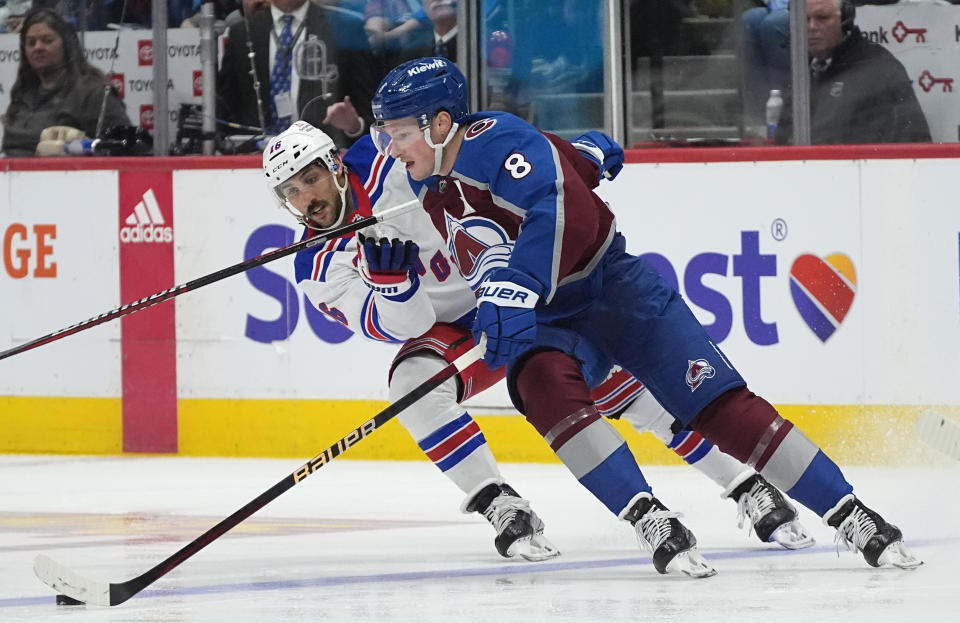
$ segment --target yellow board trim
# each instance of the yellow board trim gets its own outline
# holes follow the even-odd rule
[[[263,400],[185,399],[179,401],[179,454],[185,456],[310,458],[334,443],[387,406],[386,402],[341,400]],[[794,423],[840,464],[871,465],[894,465],[918,461],[925,462],[938,455],[916,439],[912,423],[921,411],[930,407],[947,416],[960,419],[960,407],[936,405],[889,406],[885,405],[778,405],[779,412]],[[0,453],[122,454],[122,399],[115,398],[0,397]],[[557,462],[556,457],[543,440],[522,417],[474,414],[498,460],[513,462]],[[373,460],[425,460],[423,453],[395,419],[351,449],[343,458]],[[624,422],[614,422],[641,464],[680,465],[681,460],[650,434],[639,435]]]
[[[117,454],[122,453],[122,402],[120,398],[32,397],[10,396],[0,396],[0,453]]]
[[[327,448],[388,405],[384,402],[365,401],[186,400],[180,400],[180,454],[194,456],[242,456],[308,458]],[[926,408],[934,408],[946,415],[960,417],[960,407],[930,406],[778,405],[781,415],[793,422],[840,464],[885,465],[928,459],[932,452],[917,440],[912,428],[915,417]],[[513,462],[557,462],[557,458],[536,431],[521,416],[483,415],[473,413],[498,460]],[[393,460],[424,460],[424,455],[398,422],[394,420],[352,448],[343,458]],[[638,434],[625,422],[614,422],[641,464],[678,465],[683,461],[650,434]]]

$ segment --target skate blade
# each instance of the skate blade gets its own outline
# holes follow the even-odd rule
[[[694,578],[703,578],[710,577],[717,574],[716,569],[709,564],[702,556],[695,547],[694,547],[676,555],[666,566],[666,573],[680,572]]]
[[[909,551],[905,546],[902,540],[898,540],[888,545],[878,559],[878,566],[882,567],[890,565],[903,569],[911,569],[921,566],[923,562]]]
[[[802,525],[795,520],[786,523],[778,527],[771,535],[769,541],[774,542],[789,550],[797,550],[810,547],[815,544],[815,539],[810,535],[806,531]]]
[[[537,534],[531,537],[524,537],[516,541],[508,548],[507,553],[509,558],[518,557],[530,562],[538,562],[554,558],[560,555],[560,551],[542,534]]]

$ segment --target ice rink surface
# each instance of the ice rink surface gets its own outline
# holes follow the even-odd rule
[[[833,531],[805,508],[800,518],[818,540],[815,547],[793,553],[762,543],[738,528],[735,503],[720,499],[718,487],[693,470],[681,467],[652,467],[644,469],[658,496],[670,507],[681,511],[719,575],[701,580],[657,574],[629,525],[616,520],[559,465],[506,464],[501,467],[507,480],[528,499],[547,524],[547,533],[563,555],[542,564],[502,560],[492,546],[493,530],[480,516],[459,514],[460,492],[428,463],[333,461],[126,603],[115,607],[55,606],[54,593],[32,574],[33,556],[42,552],[80,573],[102,581],[119,583],[145,572],[270,487],[300,465],[294,460],[0,456],[0,621],[256,621],[470,621],[522,623],[540,621],[718,621],[809,622],[960,621],[960,501],[956,488],[960,464],[904,468],[846,468],[860,498],[902,528],[908,545],[926,562],[918,570],[874,569],[833,542]]]

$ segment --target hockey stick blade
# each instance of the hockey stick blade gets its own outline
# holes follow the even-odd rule
[[[36,556],[34,563],[34,572],[40,580],[61,594],[65,594],[84,603],[102,606],[110,606],[111,586],[105,583],[87,579],[65,567],[43,554]]]
[[[295,253],[386,220],[392,217],[409,211],[419,206],[419,200],[412,200],[373,215],[344,225],[324,233],[269,252],[188,282],[156,293],[150,296],[124,305],[89,319],[0,352],[0,360],[41,346],[157,304],[174,298],[182,294],[219,281],[228,277]]]
[[[89,604],[115,606],[123,603],[169,572],[266,505],[372,433],[405,409],[447,380],[482,358],[485,351],[485,339],[481,339],[478,344],[375,416],[305,463],[247,504],[163,561],[141,575],[121,583],[105,583],[86,578],[42,554],[34,559],[34,572],[40,580],[58,592]]]
[[[931,410],[927,410],[920,414],[915,422],[915,429],[919,438],[932,447],[956,460],[960,460],[960,424]]]

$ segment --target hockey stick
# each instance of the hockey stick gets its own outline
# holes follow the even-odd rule
[[[169,572],[241,522],[366,437],[416,401],[482,357],[485,350],[485,338],[480,343],[384,410],[299,467],[280,481],[228,517],[151,569],[139,576],[121,583],[106,583],[86,578],[42,554],[35,558],[34,571],[39,579],[58,592],[83,602],[103,606],[113,606],[123,603]]]
[[[918,437],[929,445],[955,459],[960,461],[960,424],[941,415],[931,410],[927,410],[920,414],[915,422],[915,429]]]
[[[216,282],[225,278],[339,237],[359,230],[411,210],[419,205],[419,200],[412,200],[381,212],[334,229],[324,234],[305,239],[285,247],[271,251],[259,256],[130,303],[125,304],[115,309],[4,351],[0,352],[0,360],[38,347],[173,298],[182,294]]]

